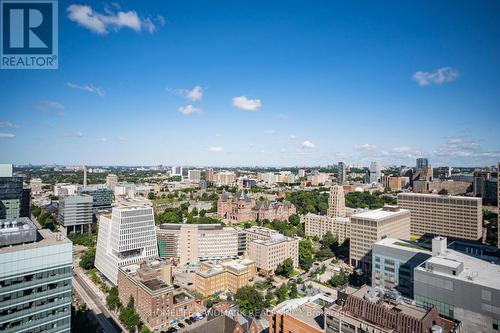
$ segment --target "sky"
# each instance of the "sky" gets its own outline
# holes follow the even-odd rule
[[[371,160],[386,165],[415,165],[415,157],[429,157],[431,165],[474,166],[494,165],[500,158],[500,2],[493,1],[150,1],[86,2],[59,1],[59,68],[55,70],[0,70],[0,163],[29,164],[147,165],[276,166],[308,166],[333,164],[344,161],[351,165],[368,165]]]

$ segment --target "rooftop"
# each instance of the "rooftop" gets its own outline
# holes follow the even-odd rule
[[[418,270],[427,271],[426,267],[426,263],[432,263],[443,266],[453,268],[457,268],[463,263],[463,270],[456,275],[449,274],[446,272],[434,269],[432,270],[433,274],[441,275],[450,278],[480,285],[500,290],[500,265],[490,262],[486,260],[453,250],[447,249],[438,256],[430,258],[427,262],[416,268]]]
[[[449,195],[431,194],[407,192],[409,193],[399,193],[398,196],[405,196],[426,197],[433,197],[440,198],[455,199],[468,200],[473,201],[482,202],[482,199],[478,197],[455,196]]]
[[[35,230],[36,234],[36,241],[32,241],[30,242],[13,244],[6,246],[0,247],[0,254],[15,252],[25,250],[29,250],[33,249],[42,248],[49,246],[64,244],[71,244],[71,241],[58,232],[53,232],[47,229],[42,229],[38,230]]]
[[[400,208],[397,206],[386,206],[382,208],[374,210],[371,210],[355,214],[350,217],[353,218],[358,218],[376,220],[380,220],[392,217],[399,215],[408,214],[410,210]]]
[[[420,246],[416,243],[410,242],[405,240],[401,240],[393,238],[385,238],[376,242],[374,245],[381,245],[397,249],[414,252],[417,253],[422,252],[426,252],[430,253],[432,251],[431,250]]]

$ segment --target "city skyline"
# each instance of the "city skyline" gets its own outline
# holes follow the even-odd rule
[[[123,1],[118,4],[108,5],[69,2],[59,3],[59,70],[0,70],[0,163],[31,164],[152,165],[271,166],[309,166],[334,164],[343,160],[349,165],[369,165],[372,160],[385,165],[415,165],[416,157],[428,157],[432,166],[448,165],[465,167],[494,165],[500,158],[499,106],[500,68],[498,61],[500,24],[495,15],[500,5],[493,2],[474,3],[444,1],[434,4],[389,2],[363,5],[318,2],[317,6],[292,2],[285,8],[278,3],[254,2],[222,2],[215,5],[207,2],[167,3],[153,1],[142,3]]]

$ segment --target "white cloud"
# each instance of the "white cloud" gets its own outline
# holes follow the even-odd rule
[[[166,87],[165,90],[169,92],[174,93],[180,96],[190,100],[193,101],[198,101],[202,99],[203,95],[203,87],[196,85],[196,86],[191,89],[192,90],[186,89],[175,89]]]
[[[5,139],[14,138],[15,136],[14,134],[10,133],[1,133],[0,131],[0,139]]]
[[[249,111],[253,112],[260,108],[262,104],[260,99],[249,99],[245,96],[237,96],[239,97],[234,97],[232,100],[232,105],[237,108],[247,111]]]
[[[288,115],[281,113],[282,114],[278,114],[277,117],[279,119],[283,120],[287,120],[289,118]]]
[[[126,141],[129,139],[125,136],[123,136],[121,135],[116,138],[120,141]]]
[[[266,130],[265,129],[264,134],[275,134],[275,130]]]
[[[74,83],[69,82],[65,84],[67,85],[67,86],[74,89],[77,89],[93,93],[101,97],[102,97],[105,95],[105,91],[102,89],[98,87],[96,87],[92,85],[81,85]]]
[[[72,137],[81,138],[83,137],[83,133],[79,131],[76,131],[72,132],[66,132],[65,131],[64,136],[68,137]]]
[[[293,140],[297,138],[297,136],[293,134],[290,134],[289,137],[289,139]]]
[[[216,132],[215,137],[220,137],[223,135],[219,133],[217,133]]]
[[[365,143],[366,144],[361,144],[357,146],[356,145],[356,150],[367,152],[370,152],[376,150],[377,147],[376,146],[371,144]]]
[[[215,146],[207,148],[207,151],[212,152],[222,152],[223,150],[223,148],[219,146]]]
[[[188,115],[194,113],[201,113],[202,111],[202,109],[201,108],[197,108],[192,105],[186,105],[188,106],[181,107],[177,110],[183,114]]]
[[[311,149],[315,148],[315,146],[311,141],[307,140],[302,143],[302,148],[305,149]]]
[[[37,104],[36,109],[40,112],[52,112],[57,115],[61,117],[65,115],[64,111],[65,107],[64,105],[58,102],[52,101],[42,101]]]
[[[101,142],[103,142],[103,143],[108,141],[109,140],[105,137],[100,138],[98,141]]]
[[[106,9],[104,14],[96,11],[87,5],[82,5],[72,4],[66,8],[67,13],[70,20],[75,22],[79,25],[88,29],[98,34],[106,34],[110,31],[117,31],[123,28],[128,28],[137,31],[141,31],[143,28],[150,33],[155,32],[157,28],[155,22],[160,26],[164,25],[165,19],[159,15],[154,19],[149,17],[143,18],[139,17],[136,11],[121,11],[113,12],[110,8]]]
[[[442,84],[448,82],[454,81],[459,77],[459,73],[457,70],[450,67],[443,67],[438,69],[434,72],[425,72],[419,71],[415,73],[412,77],[413,80],[417,82],[421,86],[427,86],[431,84]]]
[[[19,125],[14,124],[10,122],[4,121],[6,122],[0,122],[0,128],[9,128],[16,129],[20,127]]]

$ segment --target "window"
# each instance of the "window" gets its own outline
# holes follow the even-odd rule
[[[493,319],[492,328],[497,331],[499,331],[500,329],[500,320],[496,319],[498,320]]]

